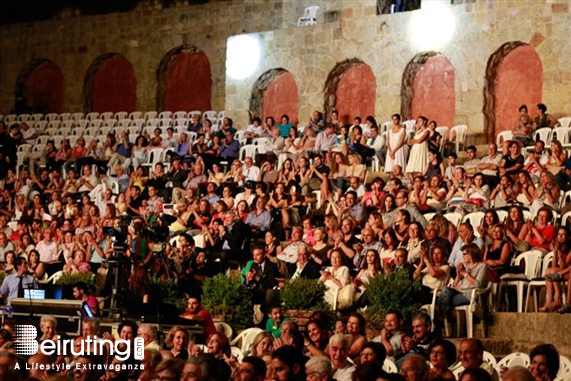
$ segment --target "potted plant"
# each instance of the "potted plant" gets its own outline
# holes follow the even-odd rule
[[[62,285],[62,295],[63,299],[74,299],[73,294],[73,287],[76,283],[81,282],[85,282],[90,292],[93,293],[95,289],[95,274],[90,272],[88,273],[79,272],[74,274],[68,274],[64,273],[53,283],[57,285]]]
[[[412,314],[418,310],[420,304],[414,303],[414,296],[420,291],[421,287],[420,281],[411,279],[408,272],[404,270],[399,270],[391,274],[379,276],[372,278],[367,288],[367,293],[369,301],[368,307],[366,311],[369,320],[376,329],[382,327],[386,312],[393,309],[398,310],[403,314],[406,320],[410,318]]]
[[[152,276],[150,278],[150,288],[149,295],[151,300],[156,301],[160,301],[161,304],[171,304],[176,306],[177,310],[181,313],[186,309],[186,304],[184,300],[179,296],[177,291],[178,287],[173,279],[162,279]]]
[[[284,309],[284,314],[292,320],[297,322],[299,325],[304,326],[311,315],[315,311],[326,311],[330,310],[329,304],[325,302],[324,297],[326,290],[326,286],[316,280],[299,277],[295,279],[286,281],[283,289],[280,294]]]
[[[219,316],[236,331],[251,327],[253,322],[253,311],[252,294],[241,282],[239,275],[233,275],[227,276],[223,274],[219,274],[213,277],[207,277],[203,284],[203,290],[202,303],[204,308],[209,311],[213,317]]]

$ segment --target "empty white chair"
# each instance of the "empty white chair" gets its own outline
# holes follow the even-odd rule
[[[114,113],[112,112],[103,112],[105,113],[101,113],[100,118],[104,120],[114,119]]]
[[[440,126],[435,128],[435,131],[439,133],[441,136],[442,137],[441,142],[443,142],[446,140],[449,128],[446,126]],[[441,143],[441,147],[442,145],[444,143]]]
[[[18,152],[23,152],[27,154],[32,150],[32,146],[33,145],[25,143],[27,144],[22,144],[18,146],[17,151]]]
[[[549,252],[549,253],[545,255],[542,261],[541,270],[539,277],[533,279],[528,283],[526,295],[525,300],[525,312],[527,312],[528,306],[528,302],[530,295],[530,291],[533,291],[534,303],[535,308],[535,312],[538,312],[538,290],[545,286],[546,282],[544,277],[546,273],[547,268],[549,268],[551,264],[554,254],[553,252]]]
[[[462,220],[463,216],[459,213],[448,213],[444,214],[444,217],[457,228],[458,228]]]
[[[71,131],[71,127],[63,127],[63,126],[59,128],[56,133],[56,136],[61,136],[65,137],[69,135],[70,135]]]
[[[569,133],[570,135],[570,128],[568,127],[557,127],[552,130],[551,140],[556,139],[563,145],[566,145],[571,143]]]
[[[245,130],[240,130],[236,132],[234,138],[240,142],[242,142],[244,138],[243,137],[245,133]]]
[[[216,118],[218,113],[217,112],[213,110],[210,110],[203,113],[202,120],[209,119],[210,121],[214,121]]]
[[[48,129],[58,129],[60,127],[61,121],[57,120],[52,120],[51,122],[50,120],[47,126]]]
[[[81,137],[78,135],[70,135],[66,137],[69,141],[70,145],[70,147],[75,147],[77,143],[77,140]]]
[[[505,274],[501,276],[501,281],[498,293],[498,297],[502,296],[503,287],[508,287],[515,286],[517,295],[517,312],[523,312],[524,294],[524,287],[532,280],[539,276],[542,254],[539,250],[530,250],[519,255],[514,259],[513,266],[520,266],[523,260],[524,264],[524,274]]]
[[[98,136],[98,131],[100,130],[96,127],[88,127],[83,130],[83,135],[81,136],[88,137],[93,137]],[[86,142],[87,144],[87,141]]]
[[[108,119],[103,122],[102,127],[110,127],[112,128],[116,126],[117,121],[114,119]]]
[[[103,125],[104,121],[103,119],[94,119],[90,121],[90,126],[99,128],[100,127]]]
[[[90,121],[95,120],[93,119],[98,119],[100,114],[97,112],[91,112],[87,114],[85,118]]]
[[[405,128],[406,131],[409,132],[414,130],[414,127],[416,123],[416,120],[410,119],[412,120],[409,120],[402,122],[402,124]]]
[[[44,120],[40,121],[35,122],[33,126],[36,131],[37,134],[40,135],[45,131],[48,122]]]
[[[147,126],[151,126],[155,127],[159,126],[160,120],[161,119],[147,119],[146,123],[144,124]]]
[[[187,112],[185,111],[176,111],[172,116],[172,118],[176,119],[181,118],[187,118]]]
[[[512,131],[506,130],[508,131],[503,131],[499,132],[496,136],[496,144],[499,149],[503,151],[503,147],[502,144],[503,142],[511,140],[513,138],[513,134]]]
[[[60,126],[60,130],[62,128],[66,128],[71,130],[71,128],[73,128],[74,121],[70,119],[63,121],[62,122]]]
[[[41,135],[43,136],[38,136],[38,138],[36,140],[35,146],[39,146],[44,145],[44,146],[46,145],[48,140],[50,140],[50,137],[47,135]]]
[[[449,137],[451,141],[455,142],[455,150],[458,154],[461,145],[466,148],[467,125],[458,125],[451,128]]]
[[[547,127],[548,128],[541,128],[535,131],[534,134],[534,139],[535,141],[540,140],[544,142],[546,147],[548,147],[549,146],[551,142],[551,138],[553,130],[551,128]]]
[[[306,25],[312,25],[316,24],[317,21],[316,16],[317,12],[320,7],[318,6],[311,6],[306,8],[305,8],[303,16],[298,19],[298,26]]]
[[[476,288],[472,290],[469,304],[455,307],[453,311],[464,313],[466,322],[466,334],[469,339],[473,337],[473,321],[474,314],[480,318],[481,322],[482,337],[485,337],[485,325],[483,305],[487,299],[484,295],[490,292],[492,285],[489,281],[486,288]],[[459,327],[459,317],[457,313],[457,327]],[[448,327],[448,323],[444,326]]]
[[[129,136],[129,140],[130,142],[134,143],[136,142],[136,138],[140,135],[138,134],[134,134],[130,133]]]
[[[17,121],[18,116],[15,114],[9,114],[4,117],[4,123],[8,126],[13,123]]]
[[[136,120],[132,120],[128,125],[129,126],[135,126],[139,128],[142,128],[145,124],[145,120],[143,119],[134,119]]]
[[[571,117],[563,117],[558,119],[559,124],[563,127],[571,127]]]
[[[86,119],[82,119],[80,120],[76,120],[73,125],[73,128],[76,129],[83,129],[87,128],[90,122],[90,121]]]
[[[53,121],[58,119],[58,114],[56,113],[50,113],[46,114],[44,119],[49,122]]]
[[[53,136],[52,139],[54,141],[54,145],[56,148],[60,148],[62,143],[62,141],[64,138],[64,136],[60,135],[55,135],[57,136]]]
[[[223,119],[225,116],[225,110],[221,110],[223,111],[219,111],[217,117],[218,120]]]
[[[249,157],[254,158],[256,153],[258,152],[258,146],[251,144],[247,145],[245,145],[240,148],[238,158],[242,161],[244,161],[246,157]]]
[[[158,114],[158,119],[172,118],[172,112],[170,111],[164,111]]]
[[[146,113],[144,119],[148,120],[149,119],[156,119],[158,114],[156,111],[150,111]]]
[[[388,373],[398,373],[398,369],[395,363],[391,360],[387,358],[385,358],[385,360],[382,366],[382,370]]]
[[[499,361],[497,363],[497,368],[517,366],[521,366],[525,368],[528,368],[530,364],[530,360],[529,356],[525,353],[519,352],[515,352],[517,353],[512,353],[504,357]]]
[[[93,136],[100,137],[104,137],[104,139],[111,130],[111,128],[109,127],[102,127],[98,129],[100,130],[96,130],[96,134]]]
[[[186,126],[188,123],[188,119],[186,118],[177,118],[173,120],[172,125],[175,126]]]
[[[131,126],[127,127],[128,134],[132,134],[139,135],[141,132],[141,128],[140,128],[136,126]]]
[[[248,328],[240,333],[235,339],[230,342],[230,346],[236,346],[240,342],[241,344],[239,348],[243,351],[241,352],[249,351],[252,344],[257,334],[263,331],[262,329],[258,328]]]
[[[136,112],[131,112],[128,117],[128,119],[134,120],[137,119],[141,119],[143,117],[143,113],[139,111],[134,111]]]
[[[84,119],[84,114],[82,113],[74,113],[72,114],[70,119],[75,120],[73,121],[78,121]]]
[[[566,381],[571,380],[571,360],[570,360],[566,357],[562,355],[560,355],[560,367],[556,377],[554,381]]]
[[[27,122],[29,119],[31,115],[29,114],[21,114],[17,117],[17,121],[21,123],[23,122]]]
[[[160,148],[154,148],[150,150],[149,150],[146,155],[146,162],[141,165],[145,167],[150,167],[151,170],[154,169],[155,165],[160,162],[164,161],[164,153],[165,153],[164,149]]]
[[[116,126],[123,127],[128,127],[132,121],[129,119],[121,119],[117,121]]]
[[[57,132],[59,129],[60,128],[50,127],[45,130],[45,135],[49,136],[53,136],[57,135]]]
[[[61,121],[65,121],[70,119],[71,117],[71,113],[61,113],[60,115],[59,113],[59,118]]]
[[[125,119],[127,118],[129,114],[128,112],[120,111],[115,113],[114,118],[117,120]]]
[[[34,122],[43,121],[44,119],[44,114],[39,113],[35,113],[30,116],[30,120]]]
[[[164,118],[160,119],[158,126],[161,127],[168,127],[172,125],[172,119],[170,118]]]

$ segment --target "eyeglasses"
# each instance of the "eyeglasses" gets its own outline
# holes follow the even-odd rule
[[[442,356],[446,353],[444,351],[440,350],[431,350],[430,353],[432,355]]]

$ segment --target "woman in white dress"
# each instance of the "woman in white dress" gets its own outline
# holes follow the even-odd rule
[[[324,298],[326,302],[333,306],[337,289],[341,289],[350,283],[350,272],[348,267],[342,265],[343,259],[343,255],[340,249],[333,249],[330,255],[331,267],[325,268],[327,269],[321,272],[321,277],[318,281],[324,284],[327,288]]]
[[[395,116],[393,116],[393,123],[392,128],[388,131],[387,142],[387,153],[385,163],[385,173],[391,173],[395,165],[400,165],[402,169],[406,167],[406,159],[404,147],[406,135],[406,131],[399,123],[394,120]]]
[[[411,145],[411,149],[407,166],[405,171],[413,181],[414,174],[421,173],[425,170],[428,163],[428,145],[427,140],[430,135],[429,131],[426,126],[428,120],[425,116],[421,116],[417,119],[417,123],[415,127],[416,132],[414,138],[409,141]]]

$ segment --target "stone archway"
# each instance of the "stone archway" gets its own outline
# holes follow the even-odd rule
[[[27,64],[20,72],[17,79],[17,88],[21,87],[27,100],[27,105],[33,113],[62,113],[64,110],[64,94],[65,90],[63,73],[58,65],[47,59],[35,59]]]
[[[136,110],[136,81],[133,67],[129,60],[117,53],[106,53],[96,58],[89,67],[85,76],[83,92],[85,101],[84,106],[85,113],[94,112],[132,112]]]
[[[376,84],[376,80],[373,72],[369,65],[357,58],[353,58],[337,63],[329,74],[324,87],[325,97],[324,107],[325,119],[329,121],[331,112],[336,109],[339,113],[339,117],[343,123],[348,124],[352,123],[354,116],[360,116],[363,120],[369,115],[375,115]]]
[[[453,127],[455,115],[455,74],[453,66],[447,57],[434,51],[418,53],[407,65],[403,73],[401,92],[401,115],[404,120],[414,119],[421,115],[425,116],[430,120],[435,120],[439,126]]]
[[[497,134],[502,131],[511,129],[516,125],[518,114],[518,108],[525,103],[531,113],[535,109],[536,104],[541,102],[543,86],[543,68],[541,59],[533,47],[521,41],[513,41],[504,44],[491,55],[487,63],[483,93],[484,97],[483,111],[484,115],[484,129],[488,142],[494,142]]]
[[[279,123],[281,116],[287,114],[292,124],[297,124],[298,120],[299,105],[298,96],[298,88],[294,77],[288,70],[281,68],[275,68],[267,71],[260,76],[253,85],[250,101],[250,106],[249,111],[250,117],[250,121],[256,116],[261,117],[263,121],[266,117],[271,116]]]
[[[204,52],[198,50],[195,46],[187,45],[183,45],[175,48],[168,52],[162,60],[157,71],[157,78],[158,84],[156,98],[157,110],[162,111],[188,111],[199,110],[203,112],[211,109],[212,81],[211,67],[208,58]]]

